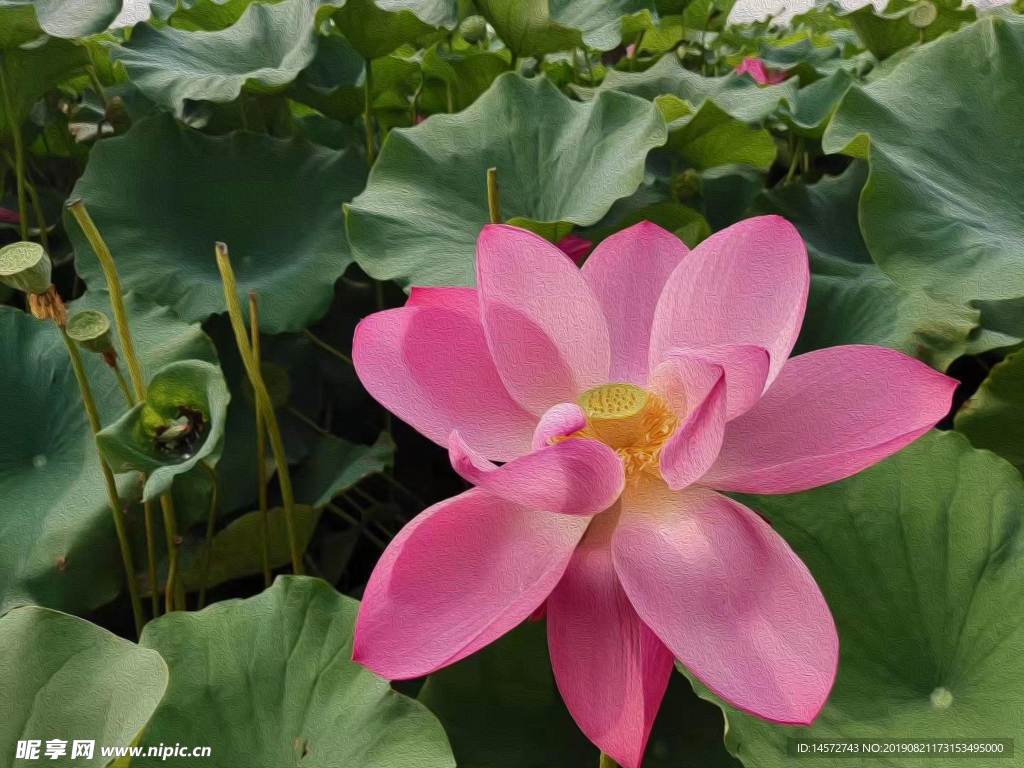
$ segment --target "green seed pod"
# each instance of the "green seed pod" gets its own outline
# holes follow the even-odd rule
[[[112,349],[111,324],[106,315],[96,310],[84,310],[71,315],[66,328],[69,337],[86,350],[99,354],[104,354]]]
[[[924,29],[931,25],[936,19],[938,14],[936,6],[926,0],[924,0],[913,7],[908,14],[908,20],[913,27],[920,29]]]
[[[459,29],[461,36],[469,43],[476,43],[485,38],[487,34],[487,24],[483,17],[475,15],[467,18],[463,21]]]
[[[9,286],[27,293],[39,295],[47,292],[51,284],[51,262],[44,249],[39,244],[26,241],[20,241],[8,245],[0,249],[0,281]]]

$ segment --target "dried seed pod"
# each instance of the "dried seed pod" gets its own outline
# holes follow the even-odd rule
[[[18,290],[31,294],[45,294],[51,286],[51,261],[42,246],[33,242],[19,241],[0,248],[0,282]]]
[[[938,15],[936,6],[932,3],[924,0],[913,7],[908,14],[907,18],[911,25],[919,29],[924,29],[930,26],[936,19]]]

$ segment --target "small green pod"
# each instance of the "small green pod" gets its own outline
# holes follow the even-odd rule
[[[106,315],[99,311],[90,309],[77,312],[69,318],[66,328],[68,336],[83,348],[89,351],[99,354],[107,353],[113,348],[110,322]]]

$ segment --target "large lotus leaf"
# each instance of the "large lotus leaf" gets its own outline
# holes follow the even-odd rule
[[[475,278],[475,244],[481,228],[488,222],[486,172],[497,166],[503,219],[523,218],[546,223],[567,222],[584,225],[596,222],[616,199],[631,193],[641,183],[646,152],[665,141],[664,122],[653,105],[623,94],[607,93],[586,104],[572,102],[543,77],[530,81],[510,73],[503,76],[469,108],[456,115],[435,115],[418,127],[391,131],[364,191],[347,209],[346,221],[349,237],[360,266],[377,279],[395,279],[404,285],[472,285]]]
[[[88,166],[72,194],[83,199],[117,262],[123,283],[161,304],[171,307],[189,323],[227,310],[212,245],[219,240],[228,244],[241,293],[255,289],[261,301],[261,326],[268,334],[299,329],[326,312],[333,294],[333,284],[351,262],[342,222],[342,205],[364,186],[365,162],[353,155],[316,147],[303,140],[284,141],[244,132],[213,138],[178,125],[168,114],[141,120],[124,136],[107,139],[93,148]],[[69,213],[64,218],[77,252],[76,266],[88,284],[104,285],[99,262]]]
[[[790,126],[796,134],[817,139],[821,137],[832,115],[847,92],[856,80],[855,75],[841,69],[828,76],[800,89],[794,96],[790,107],[781,109],[781,116]]]
[[[498,36],[513,53],[515,57],[536,56],[584,47],[583,37],[580,31],[563,24],[553,17],[550,0],[476,0],[476,6],[485,19],[493,26]]]
[[[172,613],[149,622],[139,644],[158,651],[170,667],[170,685],[162,703],[144,732],[142,747],[164,743],[188,743],[211,746],[211,755],[202,762],[211,768],[280,768],[291,766],[308,768],[455,767],[447,741],[438,721],[423,705],[391,690],[386,682],[351,660],[354,624],[359,604],[317,578],[279,577],[272,587],[252,599],[222,602],[196,613]],[[159,758],[134,758],[132,766],[163,766]]]
[[[445,727],[460,768],[540,768],[544,766],[597,766],[599,753],[577,727],[561,699],[552,675],[544,622],[527,622],[482,651],[429,677],[418,698],[433,710]],[[644,766],[651,768],[738,768],[738,763],[723,747],[721,715],[695,697],[681,677],[674,674],[649,740]]]
[[[363,58],[367,60],[384,56],[407,44],[424,47],[445,36],[445,30],[452,30],[459,21],[459,0],[331,0],[330,5],[338,6],[332,15],[334,22]]]
[[[168,684],[168,668],[157,652],[130,643],[87,621],[47,608],[28,606],[12,610],[0,619],[0,634],[4,639],[0,657],[0,747],[5,755],[4,765],[24,764],[32,759],[14,760],[19,740],[41,741],[36,759],[44,759],[46,765],[62,768],[69,766],[104,766],[111,758],[102,756],[100,747],[125,747],[132,744],[155,710]],[[64,755],[53,760],[44,754],[47,740],[58,739],[66,742]],[[89,760],[77,755],[73,760],[74,741],[84,739],[96,742]]]
[[[314,26],[317,3],[313,0],[287,0],[276,4],[252,3],[233,26],[217,31],[186,31],[167,26],[157,27],[144,23],[135,27],[128,42],[110,47],[112,58],[122,64],[130,80],[149,98],[181,115],[187,102],[227,103],[237,99],[244,86],[266,92],[281,91],[312,61],[316,50]]]
[[[857,160],[840,177],[827,177],[813,186],[792,185],[766,191],[752,206],[751,214],[779,214],[796,225],[807,246],[811,264],[812,280],[807,310],[795,353],[845,344],[868,344],[889,347],[919,358],[939,369],[944,369],[956,358],[1012,343],[1012,339],[979,328],[981,313],[960,302],[933,298],[920,289],[901,287],[885,276],[871,258],[858,228],[857,203],[867,175],[866,164]]]
[[[960,434],[932,432],[891,458],[851,478],[816,490],[785,496],[741,497],[744,503],[768,517],[814,575],[832,611],[838,629],[840,652],[837,679],[828,702],[811,727],[789,727],[771,724],[725,706],[727,747],[747,765],[763,768],[789,768],[788,739],[1013,739],[1019,745],[1024,735],[1024,585],[1024,480],[1009,463],[986,451],[975,450]],[[862,762],[904,768],[951,768],[964,764],[961,755],[900,756]],[[859,762],[840,755],[818,754],[795,761],[811,768],[837,768]],[[1010,760],[972,755],[971,764],[986,768],[1008,765]],[[715,698],[699,687],[703,698]]]
[[[993,367],[989,376],[956,415],[956,429],[966,435],[975,446],[993,451],[1024,471],[1024,352],[1018,351]]]
[[[732,117],[712,101],[704,101],[696,111],[688,103],[675,96],[659,96],[655,102],[668,123],[669,135],[668,148],[685,161],[699,169],[738,164],[767,170],[775,160],[777,150],[774,139],[766,129],[751,126]]]
[[[582,38],[587,47],[602,51],[610,50],[619,45],[622,40],[623,27],[629,16],[646,11],[648,18],[655,7],[653,0],[549,0],[549,6],[552,17],[555,21],[567,27],[578,30],[582,33]]]
[[[995,17],[987,19],[914,52],[887,77],[850,89],[826,131],[823,144],[826,151],[868,152],[872,170],[860,201],[860,219],[867,247],[883,271],[901,285],[922,288],[934,295],[962,301],[984,300],[995,305],[1024,296],[1024,221],[1015,191],[1024,175],[1020,145],[1024,138],[1024,122],[1004,118],[1024,109],[1024,80],[1010,75],[1024,67],[1024,19]],[[1019,313],[1002,331],[1024,336],[1024,314]]]
[[[976,19],[978,11],[971,5],[960,6],[960,0],[927,0],[935,10],[934,20],[923,29],[910,22],[914,15],[914,8],[912,4],[900,3],[904,7],[894,13],[893,2],[884,13],[879,13],[870,4],[846,14],[846,18],[866,46],[879,60],[883,60],[916,43],[934,41],[942,35]]]
[[[0,49],[24,43],[44,33],[52,37],[70,39],[88,36],[106,30],[122,9],[122,0],[0,0]]]
[[[176,476],[185,474],[203,462],[212,467],[218,459],[223,446],[227,406],[230,396],[219,366],[197,360],[185,360],[173,363],[159,370],[147,384],[146,398],[97,435],[98,445],[114,472],[144,472],[149,474],[143,490],[143,501],[152,500],[167,492]]]
[[[81,72],[88,60],[85,48],[66,40],[42,37],[39,41],[26,46],[2,50],[4,17],[0,6],[0,50],[8,99],[0,99],[0,138],[10,134],[10,119],[12,114],[15,123],[20,124],[27,120],[33,104],[39,100],[47,90],[54,88],[57,84]],[[9,102],[10,115],[7,108]]]
[[[495,79],[510,68],[512,61],[508,51],[487,51],[472,47],[454,50],[443,44],[437,44],[423,53],[422,70],[428,82],[420,101],[426,112],[460,111],[468,107],[489,88]],[[432,79],[437,82],[438,87],[433,87]]]
[[[316,55],[311,63],[299,76],[288,92],[290,97],[309,105],[324,114],[337,119],[347,119],[361,113],[365,107],[365,83],[366,61],[345,37],[339,34],[319,36]]]
[[[4,429],[0,438],[0,498],[4,499],[0,541],[0,611],[25,603],[36,603],[84,614],[116,597],[123,584],[123,571],[105,488],[93,442],[67,353],[56,328],[9,308],[1,308],[0,323],[0,402],[6,403]],[[216,359],[210,341],[197,326],[185,325],[164,307],[155,307],[128,294],[128,309],[136,343],[146,376],[176,359]],[[97,355],[82,355],[103,422],[108,425],[127,409],[113,374]],[[125,475],[118,480],[122,498],[139,497],[139,480]],[[103,294],[90,294],[69,306],[70,312],[82,308],[103,309]],[[127,518],[130,529],[142,524],[135,516]]]

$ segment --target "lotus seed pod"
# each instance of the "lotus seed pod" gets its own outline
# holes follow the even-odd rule
[[[912,7],[908,15],[908,20],[910,24],[919,29],[924,29],[931,25],[936,19],[938,14],[936,6],[932,3],[925,0]]]
[[[51,261],[42,246],[34,242],[20,241],[8,245],[0,249],[0,281],[13,288],[32,294],[41,295],[47,292],[51,284]]]
[[[483,17],[477,15],[466,18],[462,23],[459,30],[462,37],[469,43],[476,43],[485,38],[487,34],[487,24]]]
[[[110,322],[106,315],[96,310],[83,310],[72,315],[67,324],[67,335],[86,350],[99,354],[105,354],[113,348]]]

